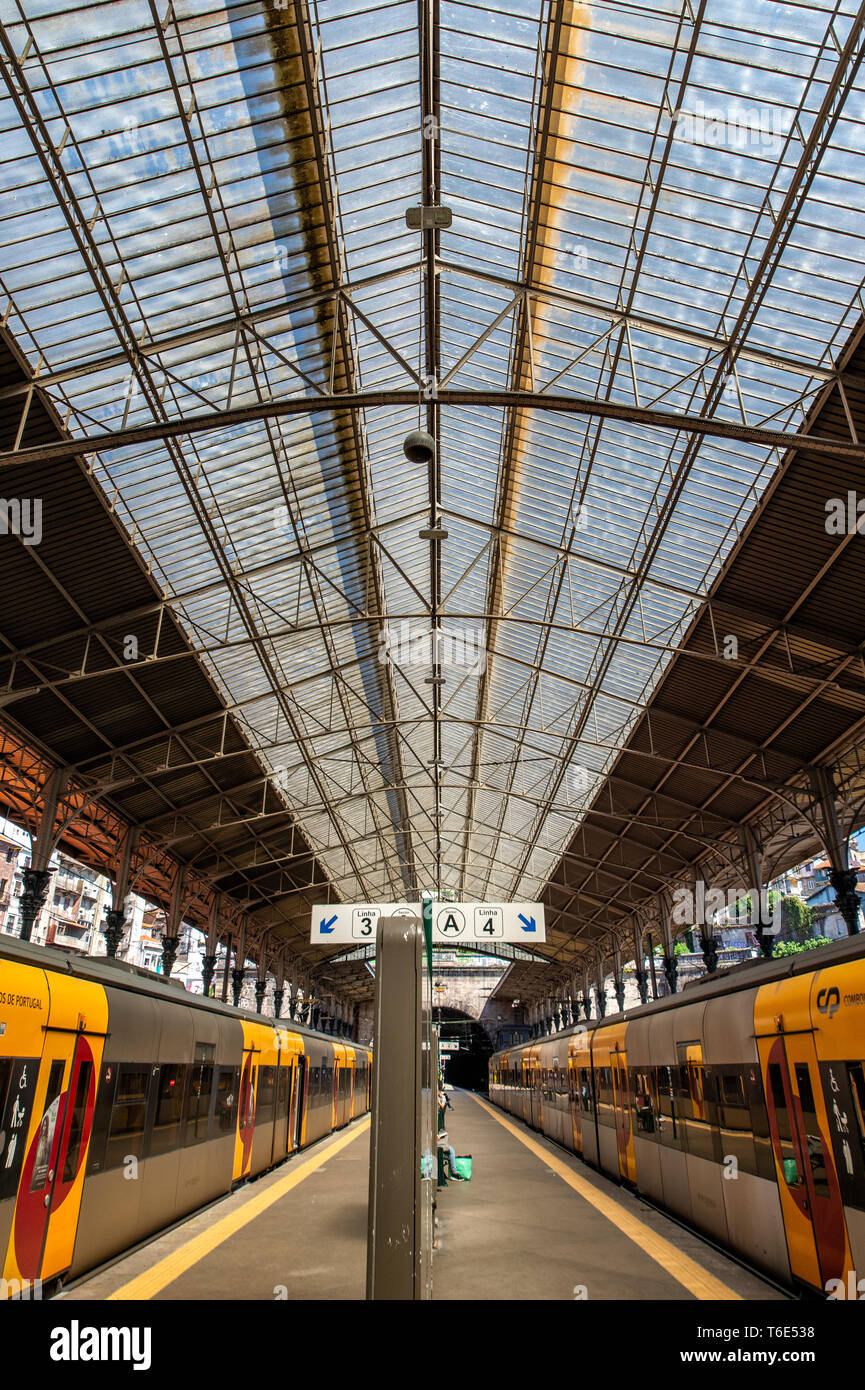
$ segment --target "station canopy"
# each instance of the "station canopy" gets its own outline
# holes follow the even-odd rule
[[[731,552],[828,385],[862,316],[865,152],[862,16],[854,4],[708,0],[612,3],[302,0],[112,0],[108,3],[2,0],[0,314],[23,375],[7,392],[22,421],[5,454],[83,471],[103,497],[321,870],[310,900],[414,901],[424,889],[487,901],[538,900]],[[51,413],[56,442],[27,443],[26,406],[33,398]],[[403,439],[420,427],[436,440],[433,462],[407,460]],[[112,591],[94,550],[91,576]],[[300,934],[303,896],[292,900]]]

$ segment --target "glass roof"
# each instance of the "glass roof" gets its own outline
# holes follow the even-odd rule
[[[74,438],[233,410],[240,416],[191,435],[124,442],[88,455],[94,475],[317,853],[338,898],[394,901],[433,888],[482,899],[536,898],[779,463],[780,451],[730,431],[709,437],[652,423],[650,409],[795,432],[862,312],[864,89],[857,5],[728,0],[636,3],[431,2],[123,0],[94,4],[2,0],[0,292],[6,325]],[[453,222],[435,234],[407,229],[405,210],[426,203],[450,208]],[[419,426],[436,434],[436,467],[406,461],[402,439]],[[609,413],[544,408],[544,395],[605,404]],[[295,415],[268,409],[293,397],[311,404]],[[436,542],[418,533],[434,521],[448,536]]]

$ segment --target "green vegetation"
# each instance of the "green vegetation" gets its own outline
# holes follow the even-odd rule
[[[802,942],[788,940],[778,942],[771,953],[773,958],[783,958],[830,944],[830,939],[826,937],[808,938]]]
[[[768,897],[769,912],[773,914],[780,895],[782,918],[781,939],[783,943],[797,942],[806,943],[811,939],[815,915],[813,909],[809,908],[801,897],[794,895],[784,896],[770,890]],[[736,901],[733,917],[744,926],[750,925],[751,903],[751,896]]]

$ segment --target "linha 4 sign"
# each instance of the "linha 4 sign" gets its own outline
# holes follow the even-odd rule
[[[495,940],[532,943],[545,941],[545,923],[543,906],[538,903],[479,903],[461,902],[439,903],[432,904],[432,933],[434,942],[474,942],[488,943]]]
[[[536,903],[495,903],[439,902],[431,902],[432,940],[437,943],[488,943],[495,940],[532,943],[545,941],[545,922],[543,905]],[[422,904],[347,904],[315,905],[312,910],[311,941],[322,943],[375,942],[379,918],[399,916],[418,918],[422,915]]]

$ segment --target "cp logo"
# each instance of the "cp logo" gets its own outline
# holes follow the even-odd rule
[[[840,1004],[840,997],[838,988],[834,986],[828,989],[823,989],[818,993],[817,1000],[818,1011],[822,1013],[828,1013],[830,1019],[838,1009]]]

